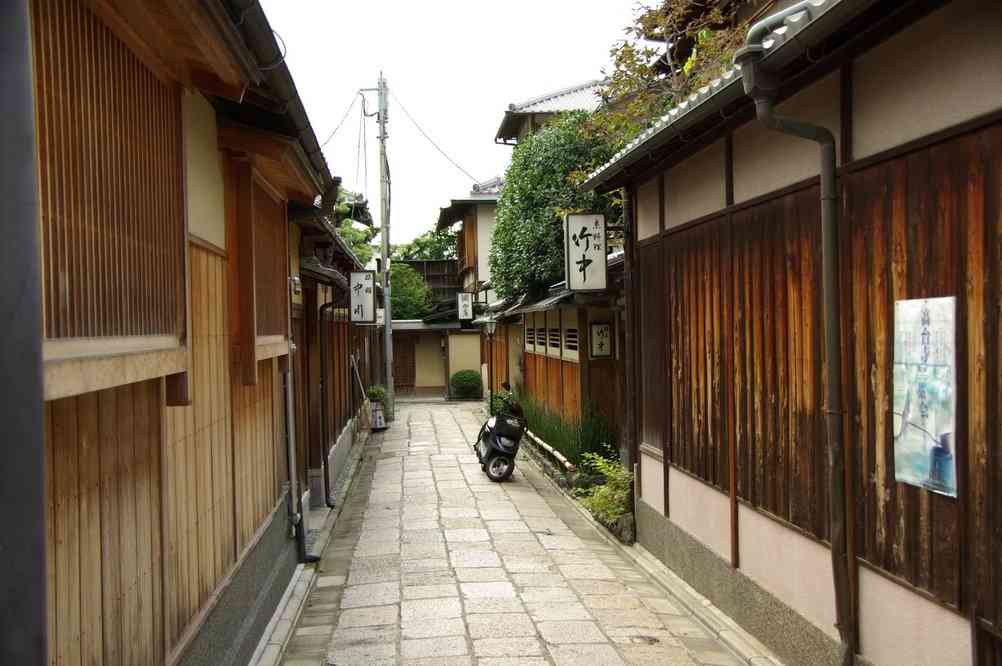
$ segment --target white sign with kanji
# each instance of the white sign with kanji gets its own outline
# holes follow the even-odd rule
[[[376,322],[375,284],[374,271],[351,272],[349,285],[351,310],[350,317],[351,322],[372,324]]]
[[[472,320],[474,317],[473,300],[473,294],[466,292],[459,292],[457,295],[457,302],[458,316],[459,320]]]
[[[590,324],[590,355],[591,359],[610,358],[612,355],[612,327],[610,323],[594,322]]]
[[[607,288],[606,232],[605,216],[596,214],[572,214],[565,216],[564,223],[565,257],[566,257],[565,276],[567,288],[571,291],[601,291]]]

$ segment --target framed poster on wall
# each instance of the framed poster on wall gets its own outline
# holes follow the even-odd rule
[[[589,328],[589,342],[590,358],[594,359],[611,358],[613,349],[612,338],[612,325],[608,322],[592,322]]]
[[[956,359],[956,297],[903,300],[896,301],[894,315],[893,423],[895,480],[956,498]]]

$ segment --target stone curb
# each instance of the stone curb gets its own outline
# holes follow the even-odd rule
[[[626,546],[616,538],[569,494],[541,469],[537,461],[527,456],[528,460],[539,470],[540,476],[556,489],[588,522],[596,528],[602,538],[632,560],[684,607],[705,628],[740,659],[750,666],[782,666],[782,662],[762,644],[727,615],[689,585],[640,545]]]
[[[249,666],[273,666],[279,663],[287,648],[293,632],[317,577],[315,567],[299,564],[274,614],[265,629],[253,656],[249,662]],[[330,540],[334,525],[344,506],[344,501],[353,484],[366,444],[371,436],[371,432],[365,431],[361,438],[354,442],[349,467],[345,474],[345,480],[340,488],[335,489],[335,506],[329,513],[310,554],[322,554]]]

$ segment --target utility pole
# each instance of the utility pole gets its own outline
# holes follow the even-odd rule
[[[381,264],[383,275],[384,321],[384,349],[386,389],[385,419],[389,422],[394,420],[394,405],[395,399],[394,390],[391,293],[390,270],[390,177],[386,151],[387,130],[387,90],[386,81],[380,71],[377,89],[378,93],[378,110],[380,178],[380,208],[382,236],[382,251]]]

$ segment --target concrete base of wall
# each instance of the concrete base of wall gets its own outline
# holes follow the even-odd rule
[[[308,487],[310,494],[310,500],[307,506],[311,509],[319,508],[325,506],[324,498],[323,468],[311,468],[307,470]]]
[[[296,541],[290,537],[290,525],[287,513],[287,501],[282,501],[271,516],[263,534],[223,590],[198,633],[178,661],[182,666],[234,666],[248,663],[297,566]]]
[[[769,648],[785,663],[793,665],[818,666],[824,665],[839,666],[839,644],[812,623],[776,598],[715,553],[642,501],[636,503],[637,534],[638,542],[685,581]]]

